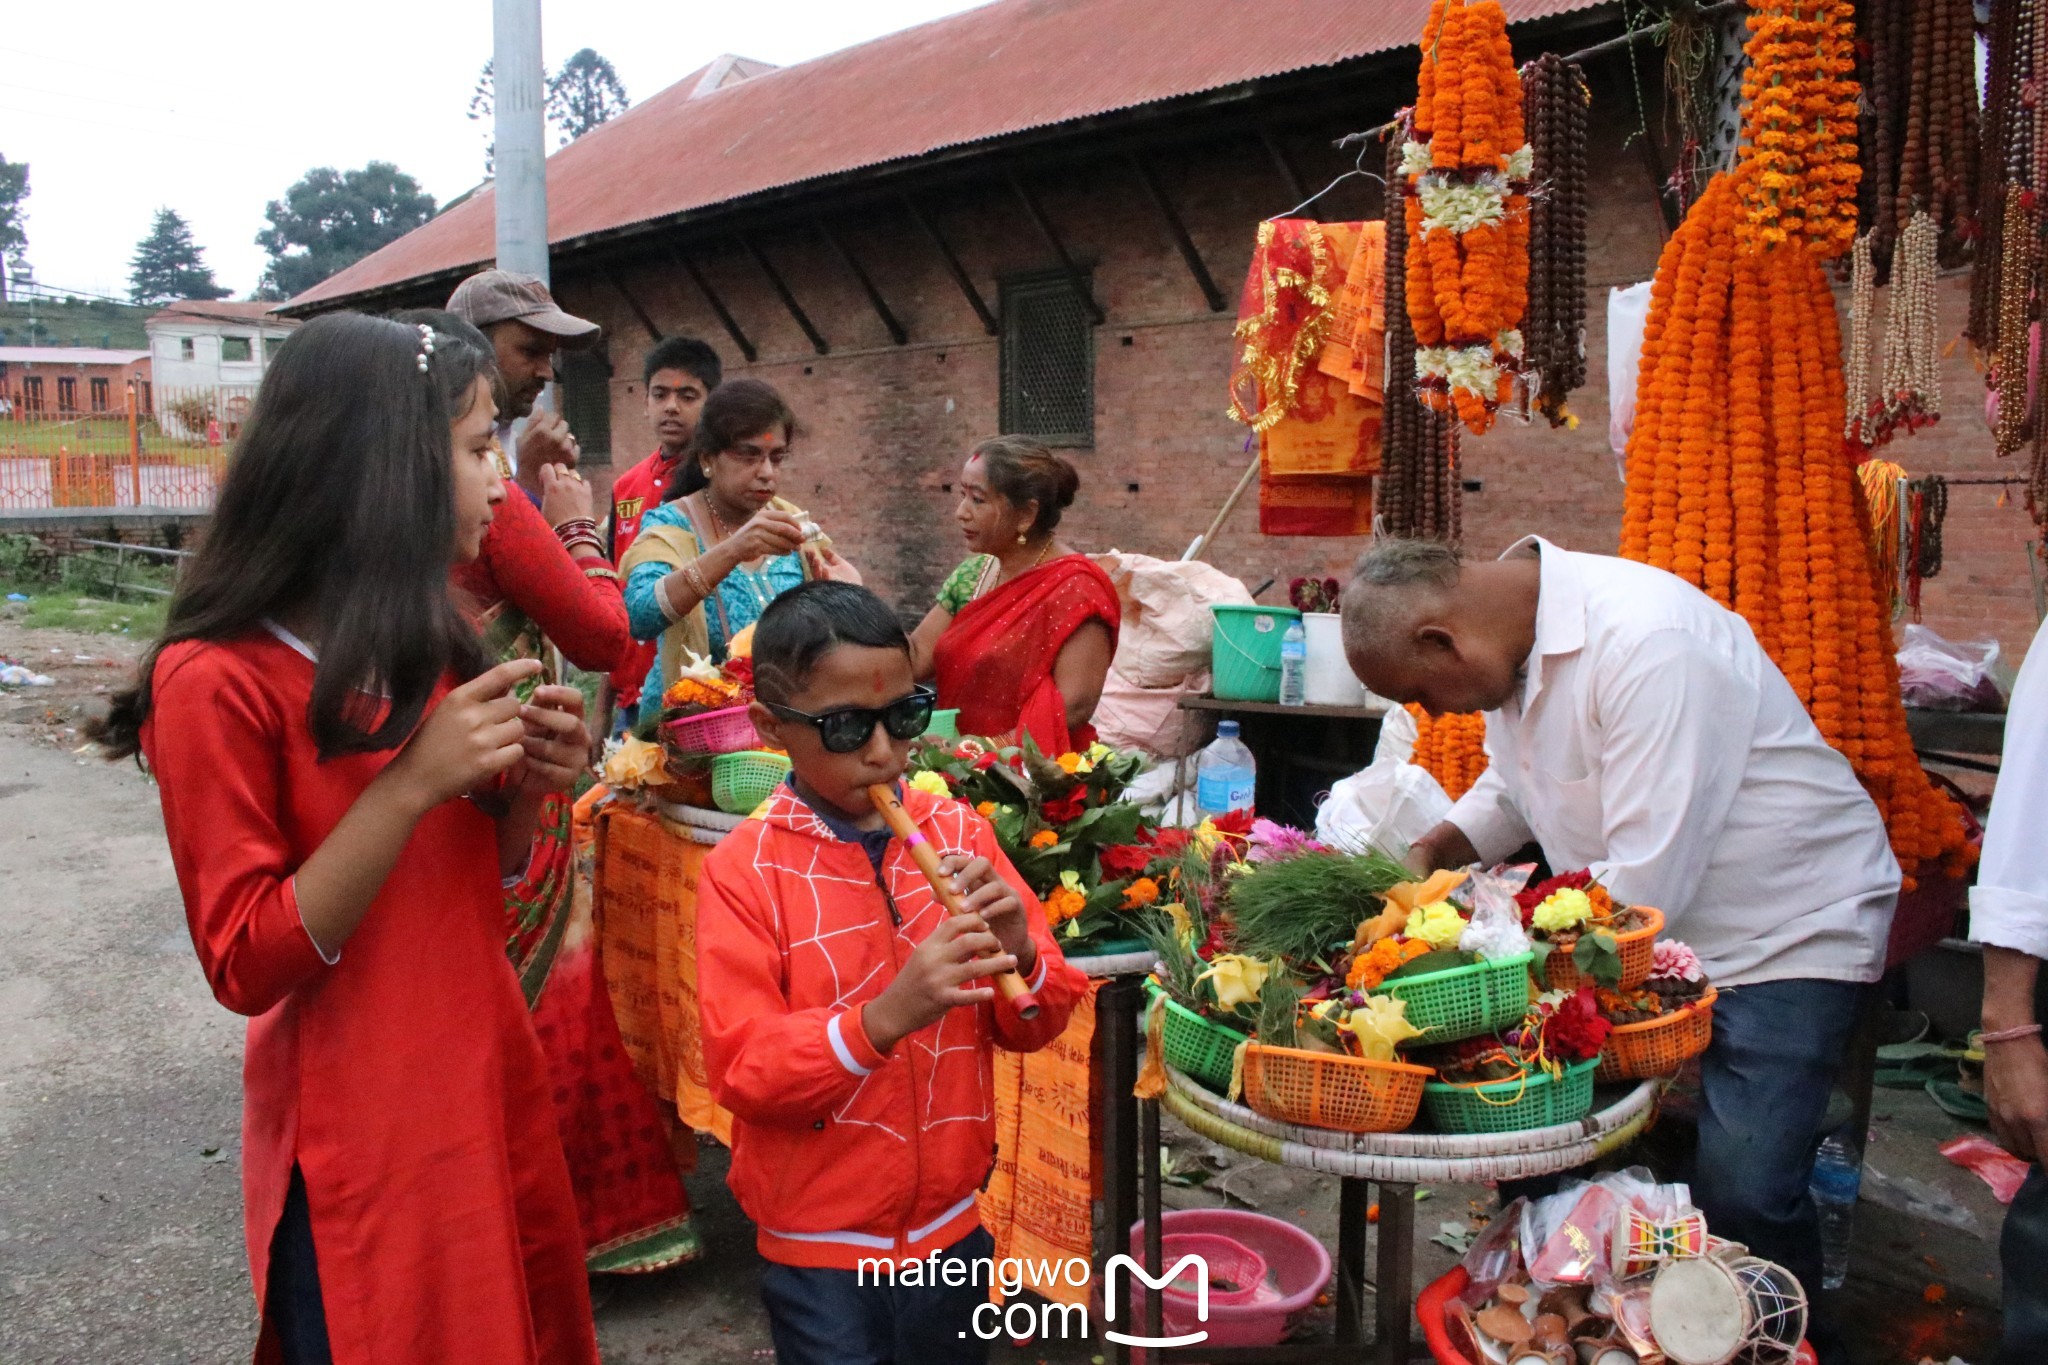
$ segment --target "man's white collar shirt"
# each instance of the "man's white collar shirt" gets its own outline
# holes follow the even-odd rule
[[[2022,667],[2010,699],[1999,775],[1986,826],[1977,881],[1970,894],[1970,937],[1975,941],[2048,959],[2048,838],[2043,838],[2044,818],[2048,818],[2048,626],[2038,633]]]
[[[1533,837],[1556,872],[1588,868],[1620,903],[1658,907],[1666,916],[1665,936],[1691,945],[1712,982],[1724,987],[1796,977],[1870,982],[1880,976],[1901,878],[1879,813],[1847,761],[1827,744],[1744,620],[1672,574],[1618,558],[1567,551],[1531,536],[1502,557],[1535,548],[1541,564],[1535,639],[1518,696],[1486,718],[1489,768],[1449,815],[1487,863],[1503,859]]]

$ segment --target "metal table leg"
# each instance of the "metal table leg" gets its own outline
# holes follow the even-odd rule
[[[1402,1365],[1410,1359],[1410,1325],[1414,1312],[1414,1185],[1379,1182],[1377,1187],[1381,1212],[1377,1225],[1376,1304],[1376,1365]]]

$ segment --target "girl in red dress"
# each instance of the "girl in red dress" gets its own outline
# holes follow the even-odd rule
[[[523,659],[493,667],[449,592],[449,565],[473,558],[504,490],[492,461],[488,358],[434,330],[341,312],[305,324],[272,364],[238,444],[207,536],[182,577],[164,635],[95,735],[114,757],[140,752],[159,781],[164,820],[195,946],[217,999],[250,1019],[245,1060],[244,1223],[260,1318],[258,1361],[595,1364],[597,1357],[577,1214],[549,1100],[545,1065],[503,945],[502,880],[523,868],[540,802],[573,781],[589,750],[579,693],[546,685],[519,697],[539,665]]]

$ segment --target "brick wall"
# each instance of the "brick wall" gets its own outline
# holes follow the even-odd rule
[[[718,346],[732,375],[753,374],[780,387],[806,427],[785,474],[785,493],[810,510],[885,596],[916,616],[959,554],[949,489],[968,446],[998,430],[998,353],[931,247],[896,203],[834,213],[832,224],[909,332],[910,344],[895,347],[851,276],[814,235],[802,230],[765,231],[756,238],[832,348],[819,357],[739,246],[698,252],[699,265],[761,352],[748,366],[692,283],[665,261],[617,267],[617,278],[665,332],[694,334]],[[1062,532],[1075,546],[1175,557],[1208,523],[1248,464],[1244,430],[1224,417],[1235,306],[1259,218],[1287,210],[1295,199],[1262,146],[1248,138],[1155,158],[1154,166],[1230,306],[1212,314],[1136,180],[1116,161],[1086,165],[1032,182],[1068,249],[1092,270],[1094,292],[1109,320],[1096,331],[1095,448],[1069,452],[1082,473],[1082,493]],[[1649,278],[1665,233],[1644,159],[1617,121],[1598,128],[1589,244],[1588,385],[1571,402],[1582,424],[1574,431],[1508,424],[1466,444],[1466,541],[1476,553],[1491,554],[1535,531],[1575,549],[1614,551],[1623,497],[1607,441],[1605,312],[1608,287]],[[2017,501],[2001,509],[1996,487],[1953,490],[1945,572],[1926,587],[1926,622],[1950,637],[1998,636],[2016,661],[2035,626],[2027,548],[2032,526]],[[992,309],[1000,276],[1056,263],[1005,185],[982,183],[921,197]],[[649,337],[610,279],[577,270],[572,258],[555,272],[565,305],[605,324],[611,361],[615,470],[652,447],[638,372]],[[1914,472],[1990,478],[2016,472],[1993,458],[1981,413],[1981,381],[1961,347],[1944,366],[1949,418],[1888,452]],[[1249,496],[1221,534],[1209,558],[1251,585],[1313,571],[1340,575],[1361,547],[1359,540],[1263,538]],[[1290,136],[1285,151],[1313,187],[1351,164],[1330,145],[1343,127]],[[1378,188],[1355,178],[1317,204],[1330,220],[1378,213]],[[1967,280],[1944,280],[1944,331],[1959,330]]]

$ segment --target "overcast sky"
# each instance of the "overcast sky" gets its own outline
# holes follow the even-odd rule
[[[243,295],[254,287],[267,259],[253,238],[266,227],[263,207],[312,166],[351,168],[379,159],[393,161],[444,204],[481,179],[488,127],[465,117],[475,80],[491,51],[489,0],[354,0],[337,6],[287,0],[103,0],[96,5],[44,9],[41,22],[0,26],[0,155],[31,163],[28,261],[46,285],[126,298],[129,260],[160,205],[184,215],[220,283]],[[977,0],[760,0],[719,6],[651,0],[545,0],[544,59],[549,68],[586,45],[612,60],[636,104],[726,51],[786,66],[965,8]]]

